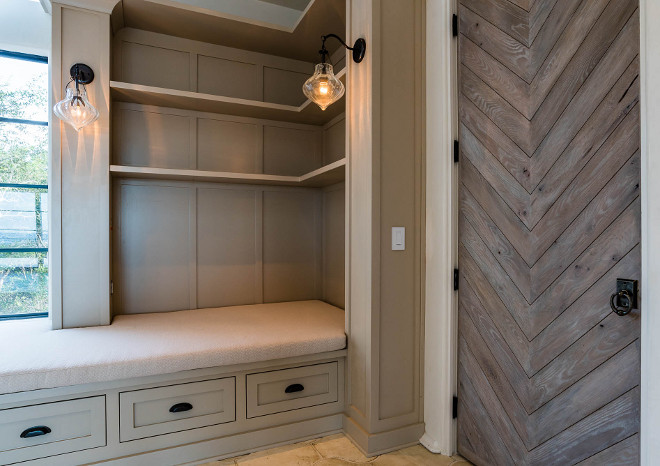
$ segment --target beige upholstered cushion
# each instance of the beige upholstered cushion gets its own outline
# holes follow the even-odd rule
[[[48,319],[21,320],[0,322],[0,393],[7,393],[176,372],[193,369],[263,361],[345,349],[344,311],[321,301],[303,301],[181,311],[175,312],[116,316],[111,326],[56,330],[49,330]]]

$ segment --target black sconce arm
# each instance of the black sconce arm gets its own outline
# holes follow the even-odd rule
[[[363,60],[366,50],[366,41],[362,38],[357,39],[353,47],[348,46],[340,37],[335,34],[328,34],[322,36],[322,48],[319,52],[322,58],[322,62],[325,63],[325,58],[329,53],[325,46],[325,41],[330,38],[334,38],[338,40],[345,48],[352,51],[353,60],[357,63],[359,63]]]

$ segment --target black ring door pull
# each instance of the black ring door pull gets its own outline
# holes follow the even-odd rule
[[[285,393],[293,393],[300,392],[304,390],[304,386],[301,384],[292,384],[288,386],[287,386],[285,390]]]
[[[618,292],[611,295],[610,301],[610,305],[613,312],[620,316],[624,316],[630,313],[633,307],[633,301],[632,297],[629,292],[625,290],[622,290]]]
[[[193,409],[193,405],[189,403],[185,402],[181,403],[178,403],[170,407],[169,411],[172,413],[176,413],[188,411]]]
[[[51,429],[47,426],[34,426],[25,430],[20,434],[20,438],[31,438],[45,435],[51,433]]]
[[[638,281],[630,279],[617,278],[616,283],[616,292],[610,296],[610,306],[613,312],[620,316],[626,316],[634,309],[638,309]]]

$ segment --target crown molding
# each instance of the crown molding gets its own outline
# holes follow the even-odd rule
[[[65,6],[75,7],[98,12],[110,14],[114,8],[121,0],[60,0],[56,1],[48,0],[40,0],[46,11],[49,12],[52,10],[52,4],[54,3]]]

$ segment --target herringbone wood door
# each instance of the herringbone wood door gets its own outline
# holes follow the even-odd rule
[[[476,464],[584,464],[605,465],[638,464],[640,354],[639,349],[639,310],[621,318],[610,311],[609,296],[616,290],[616,278],[640,279],[639,118],[639,16],[637,0],[459,0],[460,167],[459,286],[459,394],[458,451]]]

